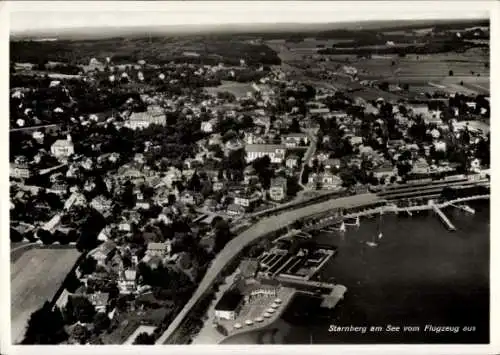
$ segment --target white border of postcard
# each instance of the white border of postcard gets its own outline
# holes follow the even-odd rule
[[[500,40],[496,39],[500,34],[500,3],[495,1],[393,1],[385,2],[369,1],[333,2],[323,1],[303,2],[268,1],[261,3],[250,1],[226,1],[217,3],[210,1],[194,2],[158,1],[146,2],[124,1],[90,1],[86,2],[74,1],[1,1],[0,5],[1,65],[0,78],[1,122],[2,126],[0,141],[8,142],[8,68],[8,61],[9,13],[14,8],[20,11],[66,11],[75,12],[85,10],[101,11],[114,10],[119,18],[119,11],[151,10],[156,11],[167,8],[183,9],[188,7],[202,9],[205,17],[217,20],[219,9],[231,9],[238,12],[242,18],[259,8],[265,9],[260,14],[271,22],[275,19],[285,18],[287,22],[293,22],[293,18],[300,18],[297,22],[304,21],[304,16],[319,16],[333,6],[342,6],[356,12],[385,15],[393,14],[413,15],[416,19],[421,14],[430,14],[436,18],[446,18],[453,14],[463,14],[464,19],[475,13],[482,10],[486,17],[489,11],[491,22],[491,97],[499,98],[500,85],[499,54]],[[498,274],[500,268],[499,251],[500,243],[498,239],[499,223],[494,217],[491,221],[491,264],[490,345],[352,345],[278,346],[193,346],[169,346],[167,349],[161,346],[15,346],[10,345],[10,298],[9,294],[10,274],[8,230],[9,221],[8,208],[8,144],[2,144],[0,158],[2,166],[0,184],[1,192],[0,207],[2,232],[1,247],[1,263],[0,272],[2,285],[0,289],[1,303],[0,354],[78,354],[82,353],[103,354],[119,353],[123,355],[143,353],[153,354],[176,353],[188,354],[211,353],[241,353],[254,354],[258,352],[263,354],[280,353],[290,355],[308,353],[326,354],[331,352],[350,354],[372,353],[387,354],[415,353],[438,354],[491,354],[500,352],[499,340],[500,328],[498,322],[500,314],[499,300],[500,294],[500,278]],[[498,189],[492,188],[492,210],[499,208]],[[497,117],[500,110],[498,99],[492,102],[492,117]],[[491,148],[494,158],[499,151],[498,140],[493,139]],[[491,130],[497,132],[498,122],[494,119],[491,123]],[[463,304],[463,311],[467,313],[467,305]],[[493,174],[493,182],[498,178]],[[493,159],[495,168],[497,159]]]

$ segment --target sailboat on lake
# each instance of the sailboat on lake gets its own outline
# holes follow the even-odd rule
[[[378,229],[377,227],[378,232],[377,234],[373,234],[372,240],[371,241],[367,241],[366,244],[370,247],[377,247],[378,245],[378,240],[382,239],[383,235],[382,231],[381,230],[382,222],[382,218],[383,212],[381,211],[380,213],[378,225]]]

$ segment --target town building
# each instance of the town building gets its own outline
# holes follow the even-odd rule
[[[292,147],[290,148],[306,145],[310,142],[309,141],[308,136],[304,133],[291,133],[282,136],[282,143],[287,147]]]
[[[216,119],[210,119],[209,121],[205,121],[201,122],[201,131],[205,132],[206,133],[211,133],[214,131],[217,121]]]
[[[390,180],[390,178],[397,175],[397,170],[390,163],[386,163],[381,166],[373,170],[374,177],[380,180],[380,179],[384,178],[385,179],[384,183],[388,183]]]
[[[279,288],[268,285],[264,285],[254,284],[256,285],[252,285],[251,289],[246,290],[244,298],[245,302],[251,302],[264,298],[276,298],[278,294],[278,289]]]
[[[101,72],[105,70],[105,65],[101,62],[95,58],[91,58],[88,65],[84,66],[83,67],[84,71],[87,72],[93,71],[97,71]]]
[[[285,166],[291,169],[298,167],[298,166],[300,162],[300,158],[296,155],[291,155],[286,159]]]
[[[259,261],[255,259],[245,258],[247,259],[242,260],[238,268],[240,271],[241,276],[244,278],[252,278],[256,277],[259,267]]]
[[[162,109],[156,106],[149,106],[147,111],[143,112],[134,112],[130,115],[129,120],[124,125],[129,128],[134,130],[139,129],[143,129],[148,127],[152,124],[160,125],[164,126],[166,123],[166,116]]]
[[[425,124],[434,124],[438,125],[442,124],[442,112],[438,110],[430,110],[427,104],[411,104],[410,107],[412,112],[415,117],[419,116],[424,120]]]
[[[122,272],[121,271],[117,284],[118,284],[119,292],[122,294],[131,294],[136,292],[137,290],[137,274],[136,270],[131,269],[127,269]]]
[[[151,242],[147,244],[147,248],[146,253],[149,257],[158,257],[162,258],[170,254],[171,252],[171,244],[168,240],[167,242],[160,243],[162,242]]]
[[[413,174],[427,174],[430,172],[430,168],[428,163],[427,162],[424,158],[420,158],[413,164],[412,171]]]
[[[239,194],[235,194],[234,197],[234,204],[240,205],[246,209],[250,209],[256,206],[262,199],[262,194],[256,191],[255,193],[251,194],[247,193]]]
[[[319,181],[320,184],[322,188],[327,189],[333,189],[340,188],[342,185],[342,179],[336,175],[335,175],[328,171],[326,171],[318,175]]]
[[[168,171],[165,174],[165,178],[164,176],[163,180],[168,188],[172,188],[172,187],[175,182],[179,182],[182,181],[182,172],[178,169],[174,167],[170,167]]]
[[[277,177],[279,178],[272,179],[269,191],[270,198],[275,201],[281,201],[285,199],[286,198],[287,190],[287,181],[286,179],[282,177]]]
[[[354,136],[349,139],[351,144],[353,147],[360,146],[362,143],[363,145],[363,138],[358,136]]]
[[[56,230],[56,229],[61,223],[61,215],[59,214],[57,214],[53,217],[47,222],[42,226],[42,229],[46,230],[52,233]]]
[[[340,159],[334,158],[330,158],[322,162],[323,165],[326,170],[336,169],[336,170],[340,169],[341,163]]]
[[[68,158],[75,153],[74,146],[70,135],[68,135],[66,140],[61,140],[63,139],[58,140],[52,144],[51,149],[51,154],[57,159],[61,161],[67,161]]]
[[[59,195],[63,195],[67,193],[68,191],[68,184],[64,182],[58,182],[60,181],[56,182],[46,191],[49,191],[55,194]]]
[[[311,108],[309,109],[309,113],[312,115],[326,115],[330,113],[330,109],[326,107],[322,107],[324,108]]]
[[[203,200],[203,196],[201,194],[194,192],[186,191],[182,193],[180,200],[183,203],[187,205],[196,205],[200,204]]]
[[[27,179],[31,177],[32,176],[32,172],[30,167],[28,163],[10,163],[10,174],[11,178],[20,179]]]
[[[86,198],[83,194],[78,192],[73,192],[65,202],[64,204],[64,208],[65,210],[69,210],[73,207],[82,206],[86,206],[87,202]]]
[[[245,147],[244,142],[238,139],[233,139],[225,143],[224,149],[225,147],[224,152],[225,156],[229,156],[230,153],[244,148]]]
[[[242,206],[232,203],[234,204],[231,204],[227,207],[226,212],[229,216],[240,216],[244,214],[245,212],[245,208]]]
[[[232,320],[236,319],[236,317],[243,304],[243,295],[237,290],[233,289],[225,293],[218,302],[215,307],[215,317],[218,319],[228,320]]]
[[[212,188],[214,192],[220,191],[224,188],[224,184],[225,185],[223,181],[217,181],[213,183]]]
[[[434,145],[435,150],[438,151],[446,152],[447,148],[447,146],[446,142],[442,141],[437,141],[433,143]]]
[[[90,205],[93,208],[99,212],[104,215],[110,212],[111,212],[112,205],[112,201],[111,200],[106,198],[102,195],[100,195],[91,200]]]
[[[283,163],[285,158],[286,148],[284,145],[268,144],[249,144],[245,146],[245,148],[247,154],[246,158],[247,164],[257,159],[266,156],[270,157],[271,163],[279,164]]]
[[[105,313],[108,304],[109,298],[109,293],[105,292],[96,292],[96,293],[89,295],[89,300],[95,308],[96,312],[101,313]]]
[[[116,244],[112,241],[106,241],[100,245],[96,248],[92,250],[88,253],[88,256],[92,258],[96,261],[98,265],[105,266],[111,259],[116,252]]]

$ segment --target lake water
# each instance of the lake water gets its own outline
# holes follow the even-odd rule
[[[490,246],[489,241],[490,213],[489,202],[482,201],[468,204],[476,210],[474,216],[451,207],[444,211],[458,230],[454,232],[448,231],[434,213],[427,213],[411,216],[383,215],[381,227],[383,237],[375,249],[364,244],[377,234],[379,218],[362,219],[360,228],[350,227],[344,235],[334,234],[324,234],[317,237],[319,243],[337,245],[338,253],[321,272],[322,279],[334,279],[348,288],[345,298],[334,310],[319,310],[319,301],[306,297],[298,297],[291,305],[283,318],[292,326],[284,340],[288,344],[312,343],[323,344],[348,343],[489,343],[489,264]],[[368,327],[363,334],[362,328],[356,330],[328,332],[330,325]],[[440,332],[423,330],[426,325],[434,327],[450,326],[457,327]],[[420,331],[403,331],[404,326],[420,326]],[[387,325],[401,327],[399,331],[387,331]],[[370,326],[381,326],[383,331],[369,331]],[[466,332],[463,327],[469,327]]]

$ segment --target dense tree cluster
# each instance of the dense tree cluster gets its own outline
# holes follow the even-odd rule
[[[136,337],[133,344],[136,345],[154,345],[155,343],[155,337],[146,332],[142,332]]]
[[[47,300],[42,307],[31,314],[22,344],[29,345],[53,345],[58,344],[67,339],[68,335],[65,331],[63,317],[60,311],[57,307],[53,308]]]
[[[49,61],[53,61],[73,64],[88,64],[91,58],[103,58],[109,55],[110,51],[114,52],[113,62],[117,64],[126,64],[135,63],[139,60],[145,60],[149,63],[163,64],[173,61],[179,63],[208,64],[216,65],[220,62],[230,65],[239,65],[242,58],[246,59],[248,64],[256,64],[279,65],[281,62],[276,52],[264,44],[252,44],[242,40],[218,40],[212,36],[210,38],[203,36],[190,43],[190,49],[194,45],[199,45],[198,56],[188,56],[182,55],[182,44],[176,42],[174,38],[166,36],[136,38],[126,41],[115,38],[98,40],[90,42],[72,41],[61,40],[53,42],[11,41],[10,47],[12,60],[16,62],[28,62],[45,64]],[[138,46],[142,48],[140,52],[136,50]]]

